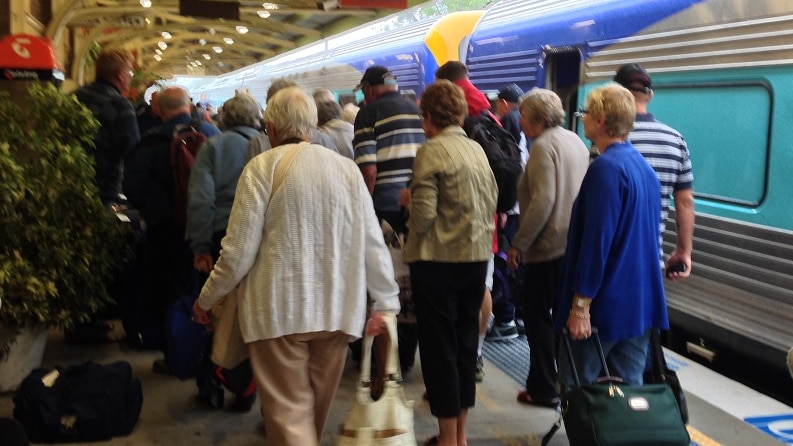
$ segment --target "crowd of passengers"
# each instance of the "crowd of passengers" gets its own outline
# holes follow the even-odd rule
[[[283,78],[272,83],[264,110],[250,94],[240,91],[215,112],[194,104],[187,90],[171,86],[153,94],[150,106],[137,113],[124,96],[130,87],[133,58],[123,50],[103,51],[96,62],[96,80],[75,93],[102,124],[95,138],[96,180],[102,202],[110,209],[133,208],[140,212],[142,237],[137,243],[138,276],[127,275],[126,297],[137,302],[136,314],[122,314],[127,344],[163,350],[167,358],[154,363],[155,372],[170,373],[164,331],[167,307],[186,293],[195,295],[194,320],[211,326],[215,306],[234,298],[236,335],[257,390],[253,396],[238,394],[234,407],[247,412],[258,396],[269,443],[281,445],[318,445],[344,368],[350,343],[365,334],[374,336],[378,375],[371,386],[373,399],[383,392],[384,353],[389,342],[384,321],[400,313],[400,290],[382,230],[384,222],[406,237],[403,260],[408,263],[415,323],[398,324],[406,339],[400,353],[404,374],[412,368],[417,344],[430,412],[437,418],[439,433],[424,444],[467,446],[466,419],[475,402],[475,385],[483,379],[482,342],[492,325],[493,252],[506,251],[508,267],[521,271],[525,287],[519,299],[531,358],[525,387],[516,398],[524,404],[555,408],[562,392],[574,385],[566,354],[559,354],[559,336],[566,330],[582,383],[594,382],[602,370],[591,334],[596,326],[611,373],[631,384],[642,383],[651,331],[669,329],[661,274],[672,265],[686,265],[667,276],[677,281],[690,275],[693,222],[692,172],[686,145],[680,133],[657,121],[646,109],[653,95],[651,76],[639,64],[622,65],[611,83],[592,89],[576,114],[599,157],[577,135],[563,127],[568,117],[556,92],[537,87],[525,93],[512,83],[500,89],[495,105],[469,81],[466,66],[457,61],[443,64],[417,103],[400,95],[396,76],[385,66],[369,66],[356,89],[365,97],[361,104],[342,107],[331,92],[319,89],[311,94]],[[495,213],[498,189],[485,152],[462,128],[466,117],[484,114],[500,122],[524,149],[516,208],[505,214]],[[171,139],[178,126],[192,126],[206,137],[190,174],[185,222],[179,221],[170,156]],[[659,243],[672,197],[676,205],[677,247],[665,259]],[[110,327],[101,319],[71,332],[72,340],[104,341]],[[228,337],[214,336],[212,350],[229,347]]]

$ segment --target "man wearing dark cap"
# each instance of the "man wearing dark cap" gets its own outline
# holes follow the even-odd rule
[[[376,65],[367,68],[355,90],[364,92],[364,104],[355,118],[353,143],[354,159],[360,169],[373,200],[375,212],[380,221],[385,220],[398,232],[405,233],[407,214],[401,211],[400,194],[412,178],[413,164],[417,149],[426,141],[419,108],[415,102],[404,98],[399,94],[396,76],[385,67]],[[414,364],[417,345],[416,324],[398,323],[398,330],[400,335],[399,352],[401,368],[405,374]],[[378,371],[373,383],[372,395],[378,397],[382,390],[388,341],[386,336],[376,336],[374,343]]]
[[[619,67],[613,81],[630,90],[634,98],[637,112],[633,130],[629,135],[629,139],[633,145],[644,157],[657,174],[661,185],[661,221],[659,227],[659,243],[664,230],[670,204],[670,198],[674,197],[676,214],[677,240],[676,248],[667,260],[663,262],[663,252],[660,253],[662,268],[668,268],[681,264],[685,266],[684,271],[669,272],[670,280],[680,280],[690,276],[692,244],[694,225],[693,177],[689,153],[685,140],[679,132],[656,120],[652,114],[648,112],[648,104],[653,99],[652,79],[646,70],[638,64],[630,63]]]
[[[501,87],[498,93],[498,99],[496,103],[496,112],[502,124],[503,128],[509,132],[517,142],[521,142],[522,132],[520,122],[520,115],[518,108],[520,100],[524,93],[516,84],[512,83]]]
[[[373,197],[374,207],[379,218],[388,221],[398,232],[403,232],[405,225],[404,216],[400,216],[400,191],[405,188],[412,177],[412,166],[416,151],[426,140],[423,129],[419,109],[416,103],[402,98],[398,91],[397,78],[384,66],[372,66],[366,70],[356,90],[360,90],[364,93],[365,107],[361,108],[354,123],[355,135],[353,141],[355,160],[361,170],[368,188]]]

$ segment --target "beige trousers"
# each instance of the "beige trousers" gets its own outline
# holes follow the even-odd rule
[[[252,368],[262,406],[265,427],[267,434],[267,444],[282,446],[317,446],[320,442],[331,406],[340,382],[347,354],[349,336],[342,332],[323,332],[295,334],[273,339],[261,340],[248,344]]]

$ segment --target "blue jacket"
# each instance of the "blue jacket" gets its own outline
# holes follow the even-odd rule
[[[658,266],[658,222],[660,218],[660,187],[656,174],[630,142],[612,145],[591,164],[585,176],[578,196],[573,206],[562,277],[562,286],[555,315],[555,326],[558,331],[565,327],[571,309],[574,292],[593,299],[590,311],[592,326],[597,327],[602,341],[618,341],[638,336],[651,328],[668,329],[667,312],[661,270]]]
[[[246,126],[232,127],[207,140],[202,146],[196,158],[190,177],[188,193],[186,234],[194,254],[207,254],[212,252],[212,235],[216,232],[225,232],[234,198],[239,177],[246,163],[249,141],[259,134],[259,130]]]
[[[179,124],[190,124],[192,120],[189,114],[182,114],[156,128],[152,129],[144,135],[126,160],[123,187],[124,193],[132,204],[141,211],[148,226],[154,226],[167,223],[173,225],[175,209],[174,184],[170,155],[170,146],[175,126]],[[199,130],[209,138],[220,133],[216,126],[202,120]]]

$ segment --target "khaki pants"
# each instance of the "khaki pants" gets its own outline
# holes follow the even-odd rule
[[[323,332],[292,334],[278,338],[258,341],[248,344],[253,372],[261,400],[268,444],[283,446],[315,446],[319,445],[331,406],[340,382],[346,358],[349,336],[342,332]]]

